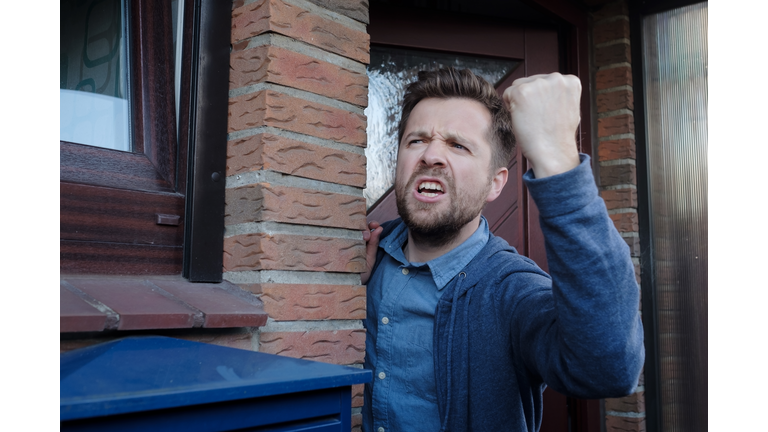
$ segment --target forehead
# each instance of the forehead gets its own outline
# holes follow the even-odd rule
[[[474,100],[461,98],[452,98],[446,99],[428,98],[419,102],[413,109],[409,117],[405,128],[404,135],[415,130],[425,130],[429,132],[456,134],[470,139],[479,140],[487,143],[487,134],[491,124],[491,114],[482,104]]]

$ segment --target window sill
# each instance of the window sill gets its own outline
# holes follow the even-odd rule
[[[259,327],[266,324],[267,316],[259,299],[227,281],[220,283],[192,283],[179,276],[128,277],[77,275],[62,275],[60,279],[60,333],[114,330],[137,330],[205,328]]]

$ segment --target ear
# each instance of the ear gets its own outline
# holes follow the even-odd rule
[[[491,182],[491,187],[485,202],[491,202],[495,200],[500,194],[507,181],[508,177],[508,169],[505,167],[497,170],[496,174],[492,177]]]

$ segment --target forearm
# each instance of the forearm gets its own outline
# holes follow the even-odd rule
[[[587,157],[582,155],[581,164],[572,171],[546,179],[533,179],[530,173],[525,175],[526,184],[540,211],[542,230],[545,238],[549,271],[552,278],[553,308],[544,314],[542,326],[553,324],[557,331],[546,333],[547,347],[537,351],[535,362],[544,368],[550,385],[562,386],[574,393],[588,392],[597,379],[603,386],[616,385],[610,392],[620,392],[618,388],[628,388],[643,362],[642,329],[639,318],[639,291],[627,245],[615,229],[602,201],[598,196]]]

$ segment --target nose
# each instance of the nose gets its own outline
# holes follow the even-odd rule
[[[445,143],[438,139],[433,139],[426,147],[423,152],[421,158],[422,163],[429,167],[436,166],[440,167],[445,166],[445,157],[444,153],[445,149]]]

